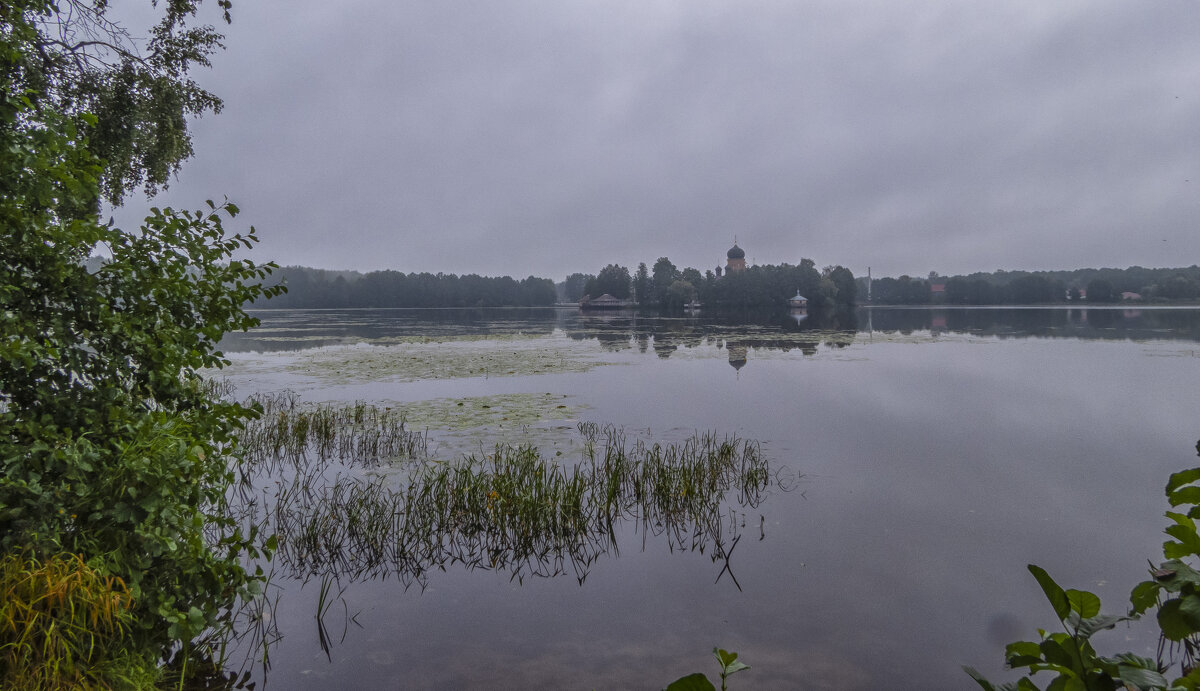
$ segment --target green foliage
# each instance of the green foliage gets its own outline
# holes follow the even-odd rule
[[[407,273],[390,270],[362,273],[351,271],[332,271],[293,266],[283,268],[273,274],[273,280],[288,286],[288,293],[265,306],[276,308],[441,308],[523,306],[552,306],[556,299],[556,289],[552,280],[530,276],[518,281],[509,276],[485,277],[473,274]]]
[[[1088,282],[1086,288],[1086,298],[1088,303],[1109,303],[1114,302],[1118,299],[1119,295],[1114,289],[1113,285],[1107,279],[1097,278]]]
[[[1043,670],[1057,675],[1047,688],[1051,691],[1072,689],[1105,690],[1120,688],[1137,689],[1193,690],[1200,687],[1200,572],[1182,560],[1200,556],[1200,540],[1195,521],[1200,512],[1200,467],[1171,474],[1165,492],[1171,507],[1185,510],[1165,512],[1172,523],[1164,530],[1171,539],[1163,542],[1163,553],[1167,560],[1151,571],[1152,578],[1135,586],[1130,594],[1131,610],[1128,616],[1100,615],[1100,599],[1090,592],[1062,589],[1041,567],[1028,566],[1064,627],[1062,634],[1041,632],[1041,642],[1014,642],[1006,648],[1006,663],[1014,669],[1027,668],[1031,673],[1015,683],[994,685],[970,668],[963,668],[986,690],[1037,690],[1030,677]],[[1161,639],[1157,660],[1126,653],[1107,657],[1099,656],[1091,645],[1090,636],[1121,621],[1137,618],[1155,608]],[[1169,682],[1167,673],[1178,664],[1180,676]]]
[[[758,265],[717,278],[711,270],[702,275],[696,268],[686,268],[681,271],[666,257],[659,257],[651,269],[647,270],[644,263],[640,264],[636,275],[632,279],[627,268],[609,264],[597,277],[588,281],[585,292],[595,298],[606,292],[623,299],[634,293],[641,305],[676,309],[693,298],[710,307],[745,309],[757,307],[784,308],[797,291],[807,296],[813,309],[853,307],[857,298],[857,286],[852,272],[842,266],[828,267],[823,274],[817,270],[812,259],[802,259],[799,265]],[[690,285],[694,292],[684,299],[685,287]]]
[[[1133,656],[1103,658],[1097,654],[1090,641],[1091,636],[1098,631],[1108,629],[1132,617],[1100,614],[1101,600],[1093,593],[1072,589],[1064,590],[1040,567],[1029,565],[1029,569],[1038,582],[1064,628],[1063,632],[1041,632],[1040,642],[1019,641],[1006,646],[1006,663],[1014,669],[1027,668],[1033,674],[1044,671],[1057,674],[1047,689],[1114,689],[1117,682],[1131,682],[1124,675],[1143,677],[1148,674],[1158,674],[1153,661]],[[1015,685],[994,686],[969,667],[965,670],[985,689],[1037,689],[1029,677],[1024,677]]]
[[[209,204],[205,211],[154,210],[138,232],[127,232],[100,222],[94,211],[106,174],[84,133],[101,122],[88,115],[55,108],[57,96],[31,88],[29,54],[44,38],[35,22],[55,10],[49,3],[16,3],[2,8],[11,30],[0,36],[0,226],[0,405],[0,551],[44,561],[60,553],[80,554],[104,573],[120,578],[132,595],[129,626],[120,633],[138,650],[156,654],[218,629],[237,595],[251,592],[257,581],[241,567],[241,556],[255,553],[256,534],[246,534],[223,512],[235,431],[251,410],[215,399],[197,372],[226,363],[215,346],[224,333],[256,324],[241,308],[249,300],[278,291],[260,286],[272,267],[234,258],[235,252],[255,244],[255,233],[227,233],[222,220],[238,213],[234,204]],[[84,263],[96,246],[112,256],[99,270],[89,272]],[[188,14],[194,3],[171,2],[167,15]]]
[[[609,264],[601,270],[595,278],[587,281],[584,292],[593,298],[599,297],[604,294],[609,294],[619,299],[628,299],[632,293],[632,279],[627,268],[614,264]]]
[[[665,306],[669,309],[681,309],[685,304],[694,299],[696,295],[696,291],[692,283],[684,280],[676,280],[670,286],[667,291],[667,296]]]
[[[757,306],[785,307],[797,291],[809,298],[809,307],[814,310],[853,306],[856,292],[845,285],[853,283],[853,275],[842,267],[832,268],[824,277],[811,260],[803,259],[799,265],[760,265],[750,267],[743,271],[729,273],[719,280],[706,281],[700,292],[700,301],[708,306],[744,309]]]
[[[670,288],[680,277],[680,273],[675,265],[666,257],[659,257],[653,266],[651,284],[655,302],[666,308],[671,300]]]
[[[665,691],[715,691],[715,687],[707,677],[702,673],[697,672],[681,678],[673,682],[666,687]]]
[[[210,25],[191,26],[202,0],[172,0],[165,5],[161,18],[152,27],[139,27],[134,33],[109,18],[108,2],[85,0],[14,0],[0,5],[0,26],[5,26],[5,52],[0,58],[1,77],[9,94],[25,94],[40,112],[54,111],[78,123],[88,138],[82,144],[101,166],[97,179],[103,196],[115,204],[128,192],[143,184],[149,193],[168,183],[170,177],[193,152],[186,119],[221,109],[221,100],[185,77],[192,65],[209,66],[209,56],[222,47],[220,35]],[[230,0],[217,0],[225,21],[229,21]],[[134,40],[133,35],[148,37],[143,41]]]
[[[721,689],[726,691],[728,677],[738,672],[750,669],[749,666],[739,661],[737,653],[733,653],[714,647],[713,654],[716,658],[720,667]],[[665,691],[715,691],[714,685],[701,673],[695,673],[676,680],[666,687]]]
[[[1085,304],[1120,302],[1124,292],[1139,293],[1142,299],[1151,301],[1194,300],[1200,296],[1200,266],[1193,265],[1185,268],[1149,268],[1134,266],[1123,269],[1111,268],[1029,272],[1023,271],[999,271],[946,278],[945,303],[950,304],[1021,304],[1068,301],[1075,303],[1083,299]],[[877,279],[874,284],[875,302],[903,302],[888,291],[890,279]],[[1086,299],[1080,296],[1081,289],[1086,292]]]
[[[642,304],[650,304],[653,300],[653,282],[645,263],[641,261],[633,278],[633,294],[635,299]]]

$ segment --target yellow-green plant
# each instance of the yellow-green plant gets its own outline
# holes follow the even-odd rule
[[[60,554],[41,560],[25,554],[9,554],[0,559],[0,689],[42,689],[136,687],[152,682],[156,674],[154,660],[133,658],[126,649],[131,622],[132,596],[122,579],[104,573],[76,554]]]

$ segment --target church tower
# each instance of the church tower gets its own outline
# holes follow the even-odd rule
[[[732,248],[728,249],[727,256],[726,275],[743,271],[746,269],[745,252],[737,244],[735,236],[735,242]]]

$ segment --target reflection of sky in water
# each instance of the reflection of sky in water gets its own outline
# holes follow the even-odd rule
[[[362,611],[328,664],[318,649],[312,617],[317,583],[285,596],[279,612],[287,637],[273,654],[272,687],[539,688],[653,688],[691,671],[715,672],[707,652],[715,645],[740,652],[753,669],[734,680],[746,688],[890,688],[901,678],[925,688],[969,688],[959,665],[968,663],[1001,680],[1003,644],[1051,625],[1053,616],[1024,565],[1037,562],[1065,586],[1094,590],[1104,598],[1106,611],[1123,611],[1130,588],[1160,553],[1166,475],[1193,463],[1200,395],[1194,384],[1199,361],[1189,342],[1196,311],[1135,322],[1119,311],[1083,324],[1054,316],[984,323],[978,315],[945,314],[945,332],[887,322],[876,311],[848,346],[834,347],[776,327],[666,322],[640,330],[627,320],[607,333],[627,344],[618,350],[589,335],[578,339],[582,347],[624,365],[539,375],[396,382],[300,383],[305,398],[405,401],[518,393],[566,395],[580,417],[677,437],[681,430],[716,430],[762,441],[771,460],[805,476],[797,492],[773,496],[746,516],[747,534],[732,557],[740,593],[705,554],[669,554],[664,544],[625,534],[620,556],[599,561],[582,588],[571,577],[511,584],[506,575],[456,570],[434,574],[426,591],[403,593],[389,580],[354,585],[344,594],[351,611]],[[287,387],[284,365],[304,353],[236,356],[255,365],[234,377],[248,387]],[[1096,637],[1099,651],[1152,653],[1154,639],[1126,641],[1137,629],[1119,628]],[[545,324],[545,339],[566,339],[580,326],[568,320]],[[757,540],[761,514],[767,538]],[[930,321],[933,311],[909,310]]]

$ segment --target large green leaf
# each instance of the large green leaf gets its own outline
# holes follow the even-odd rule
[[[1168,534],[1176,539],[1179,543],[1164,543],[1164,554],[1170,558],[1178,558],[1196,554],[1200,554],[1200,535],[1198,535],[1195,521],[1188,516],[1175,512],[1166,512],[1166,516],[1176,522],[1163,530]]]
[[[665,691],[715,691],[714,685],[701,673],[695,673],[676,680],[666,687]]]
[[[1189,485],[1168,493],[1168,498],[1171,506],[1188,505],[1195,505],[1200,504],[1200,486],[1193,485]]]
[[[1094,617],[1099,613],[1101,606],[1101,601],[1099,597],[1090,592],[1073,589],[1069,589],[1065,591],[1071,609],[1079,614],[1081,618],[1086,619]]]
[[[1077,629],[1080,636],[1086,639],[1089,638],[1098,631],[1112,628],[1118,623],[1135,619],[1137,618],[1123,615],[1098,615],[1079,622]]]
[[[1151,573],[1157,582],[1170,592],[1179,592],[1189,585],[1200,589],[1200,573],[1178,559],[1173,559],[1161,564],[1160,568]]]
[[[1158,595],[1163,586],[1154,581],[1145,581],[1140,583],[1131,591],[1130,600],[1133,610],[1136,614],[1141,614],[1157,603]]]
[[[1066,669],[1077,670],[1082,666],[1072,644],[1064,645],[1063,642],[1071,640],[1063,634],[1060,638],[1052,637],[1042,641],[1039,647],[1045,659],[1049,663]]]
[[[1172,683],[1172,688],[1196,689],[1200,689],[1200,666],[1183,676],[1177,679]]]
[[[1006,648],[1005,655],[1008,666],[1012,668],[1017,668],[1038,663],[1042,661],[1041,650],[1038,644],[1034,642],[1024,641],[1020,641],[1009,644]]]
[[[1173,492],[1184,486],[1200,480],[1200,467],[1197,467],[1177,472],[1171,475],[1166,486],[1166,493],[1169,498]],[[1198,443],[1198,451],[1200,451],[1200,443]]]
[[[1168,684],[1168,680],[1160,673],[1154,669],[1148,669],[1141,667],[1133,667],[1124,665],[1120,665],[1118,668],[1121,681],[1127,684],[1132,684],[1140,689],[1166,688]]]
[[[1087,691],[1087,687],[1083,680],[1075,676],[1061,675],[1052,681],[1047,687],[1046,691]]]
[[[1026,566],[1038,582],[1059,619],[1064,620],[1072,610],[1065,591],[1052,579],[1043,568],[1031,564]]]
[[[985,691],[1026,691],[1027,688],[1031,691],[1037,691],[1036,687],[1032,686],[1027,678],[1023,678],[1017,683],[1011,683],[993,684],[985,678],[976,670],[968,665],[961,668]],[[1031,686],[1022,686],[1023,683],[1027,683]]]
[[[722,668],[723,676],[727,677],[737,672],[748,669],[751,667],[739,661],[737,652],[730,652],[714,647],[713,652]]]
[[[1177,597],[1166,601],[1159,609],[1157,618],[1161,632],[1168,640],[1179,641],[1196,632],[1196,629],[1189,620],[1190,616],[1182,610],[1183,601]]]

